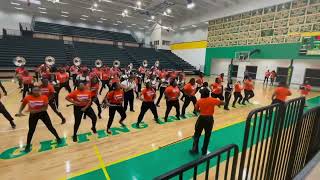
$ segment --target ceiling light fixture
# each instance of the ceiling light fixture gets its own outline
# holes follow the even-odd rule
[[[23,10],[23,8],[17,7],[13,7],[18,10]]]
[[[132,24],[132,26],[135,26],[137,24]]]
[[[190,9],[194,8],[195,7],[195,3],[191,0],[187,0],[187,8]]]
[[[19,3],[11,2],[11,5],[21,6],[20,5]]]
[[[63,15],[60,16],[65,17],[69,17],[69,16],[61,14]]]
[[[165,12],[162,13],[164,14],[162,15],[167,16],[167,13]]]
[[[103,21],[96,21],[99,23],[103,23]]]
[[[133,26],[128,25],[127,27],[129,28]]]
[[[114,23],[113,25],[117,26],[119,24]]]
[[[82,20],[86,21],[86,19],[84,18],[79,18]]]
[[[63,14],[69,14],[69,12],[63,11],[60,12]]]
[[[172,11],[169,7],[166,11],[169,15]]]
[[[121,24],[123,22],[121,21],[116,21]]]
[[[41,14],[46,14],[48,13],[44,11],[40,11]]]
[[[42,10],[46,10],[46,8],[42,7],[37,7]]]
[[[140,6],[141,6],[142,2],[141,4],[141,1],[137,1],[137,5]]]
[[[41,1],[39,0],[17,0],[19,1],[32,4],[41,5]]]
[[[192,27],[198,27],[196,25],[192,25]]]
[[[97,5],[99,4],[95,3],[92,5],[96,8],[99,6]]]
[[[152,15],[151,18],[153,21],[155,18],[155,16]]]
[[[80,15],[83,17],[89,18],[88,17],[90,16],[84,15]]]
[[[108,19],[103,18],[99,18],[104,21]]]

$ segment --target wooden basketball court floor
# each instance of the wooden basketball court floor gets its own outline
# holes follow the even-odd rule
[[[97,124],[98,134],[92,134],[90,129],[91,125],[91,119],[83,120],[79,130],[78,142],[74,143],[71,138],[73,130],[73,118],[72,107],[66,107],[67,102],[63,99],[68,93],[63,89],[60,94],[60,110],[67,119],[67,124],[60,125],[60,119],[48,108],[51,119],[60,136],[65,138],[64,144],[57,146],[53,137],[40,120],[32,141],[33,146],[31,152],[25,153],[23,149],[28,129],[28,116],[14,119],[18,127],[12,131],[9,124],[1,115],[0,126],[0,159],[0,171],[1,179],[117,179],[149,179],[173,169],[198,157],[189,155],[188,151],[192,144],[192,138],[196,117],[189,113],[187,118],[179,121],[175,120],[174,116],[169,118],[171,122],[159,124],[154,123],[151,112],[147,112],[144,119],[145,123],[141,129],[135,128],[135,123],[140,110],[141,101],[135,100],[134,112],[127,112],[126,128],[121,127],[118,123],[119,116],[117,114],[113,126],[113,135],[106,135],[105,130],[108,117],[108,109],[103,111],[102,119],[98,120]],[[230,112],[216,107],[214,131],[211,137],[209,151],[213,151],[231,143],[239,144],[243,141],[244,122],[249,111],[258,107],[270,104],[270,100],[274,87],[263,87],[262,83],[258,82],[255,85],[255,96],[247,106],[237,105],[237,109],[230,107]],[[21,94],[17,88],[17,84],[5,81],[4,85],[9,94],[1,100],[12,115],[16,113],[20,105]],[[312,92],[308,98],[309,108],[320,104],[320,92]],[[165,110],[165,102],[163,98],[158,109],[159,116],[163,118]],[[291,98],[298,97],[300,92],[296,89],[292,89],[293,94]],[[192,103],[186,112],[192,112]],[[212,83],[214,78],[210,77],[207,81]],[[169,115],[175,115],[174,108]]]

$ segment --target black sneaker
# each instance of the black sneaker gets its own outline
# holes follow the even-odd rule
[[[122,120],[118,122],[122,125],[121,126],[125,127],[123,126],[127,126],[122,122],[125,120]]]
[[[180,116],[184,119],[188,118],[184,115],[182,115]]]
[[[236,106],[234,105],[231,107],[236,108]]]
[[[229,111],[231,109],[227,108],[225,108],[223,109]]]
[[[59,138],[55,140],[57,141],[56,142],[59,144],[63,143],[62,142],[61,138]]]
[[[176,116],[177,120],[181,120],[180,117],[177,117]]]
[[[31,146],[30,145],[26,145],[25,150],[23,151],[28,152],[32,151],[31,150]]]
[[[77,136],[76,135],[71,138],[73,138],[73,142],[77,142]]]
[[[140,126],[139,123],[136,123],[136,128],[138,128],[139,130]]]
[[[199,153],[198,150],[189,150],[189,153],[192,154],[198,154]]]
[[[10,121],[10,122],[12,129],[15,129],[16,128],[16,124],[12,121]]]
[[[108,129],[106,129],[106,131],[108,134],[112,134],[112,132]]]
[[[97,132],[95,127],[92,127],[91,129],[95,135]]]

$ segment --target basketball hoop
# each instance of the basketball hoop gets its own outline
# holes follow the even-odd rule
[[[237,51],[236,53],[235,51],[235,56],[234,61],[237,62],[249,62],[250,60],[250,51]]]

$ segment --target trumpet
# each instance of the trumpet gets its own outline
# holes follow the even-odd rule
[[[113,62],[113,66],[116,68],[120,67],[120,61],[116,60]]]
[[[146,60],[144,60],[142,64],[145,68],[146,67],[148,66],[148,61]]]
[[[55,64],[55,58],[51,56],[46,56],[45,59],[45,63],[47,66],[51,66]]]
[[[158,60],[157,60],[154,65],[155,67],[159,67],[160,63]]]
[[[95,61],[95,65],[97,68],[101,68],[103,65],[103,64],[102,60],[98,59]]]
[[[20,67],[20,66],[24,66],[26,63],[26,59],[24,57],[18,56],[14,58],[13,61],[14,65]]]
[[[73,60],[73,64],[78,67],[79,66],[81,65],[81,59],[79,57],[75,57]]]

